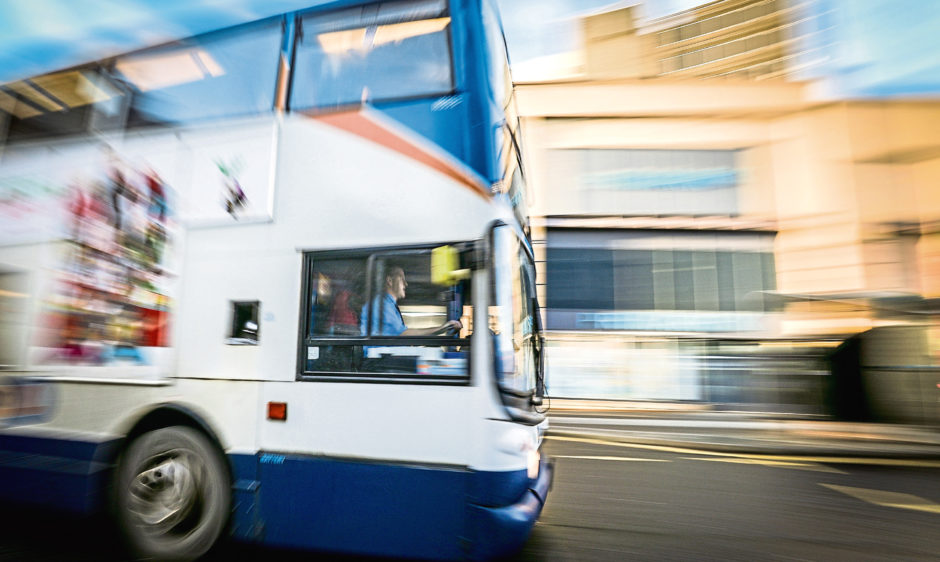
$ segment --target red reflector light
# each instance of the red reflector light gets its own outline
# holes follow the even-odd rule
[[[286,421],[287,413],[287,404],[283,402],[269,402],[268,407],[267,418],[273,420]]]

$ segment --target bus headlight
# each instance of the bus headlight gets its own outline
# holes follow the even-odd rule
[[[529,450],[527,453],[527,477],[531,480],[536,479],[539,473],[540,459],[540,452],[537,450]]]

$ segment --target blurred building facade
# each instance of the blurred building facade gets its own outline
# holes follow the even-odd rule
[[[940,101],[815,102],[809,85],[793,78],[807,58],[800,50],[801,6],[781,0],[721,0],[640,26],[634,6],[583,17],[583,49],[561,73],[516,84],[524,127],[529,178],[535,194],[531,207],[543,303],[551,348],[550,390],[555,396],[774,404],[788,409],[814,410],[824,399],[822,350],[857,332],[892,323],[929,323],[940,288]],[[910,362],[937,363],[929,337]]]

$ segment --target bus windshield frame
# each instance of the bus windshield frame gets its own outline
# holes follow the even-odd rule
[[[529,424],[539,424],[545,417],[534,408],[540,403],[543,390],[541,322],[538,317],[534,259],[530,249],[516,229],[504,224],[498,224],[492,229],[490,239],[492,274],[492,291],[489,313],[490,330],[493,334],[495,361],[495,380],[504,406],[514,420]]]

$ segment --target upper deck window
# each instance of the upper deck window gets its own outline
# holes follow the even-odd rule
[[[279,22],[270,21],[188,39],[61,71],[0,85],[0,143],[49,138],[152,124],[177,124],[200,120],[268,112],[273,108],[282,34]]]
[[[120,85],[111,81],[99,64],[96,63],[0,85],[0,144],[4,141],[12,142],[40,138],[80,134],[108,123],[108,115],[116,113],[124,94]]]
[[[114,65],[114,75],[130,89],[128,125],[159,123],[182,123],[198,120],[271,111],[273,107],[277,70],[281,44],[281,27],[277,21],[217,34],[212,34],[144,51],[117,59]]]
[[[403,2],[389,2],[351,8],[329,13],[311,14],[303,18],[301,39],[297,47],[291,98],[292,108],[335,106],[369,101],[397,99],[447,94],[454,89],[451,60],[450,21],[444,0],[423,0]]]

